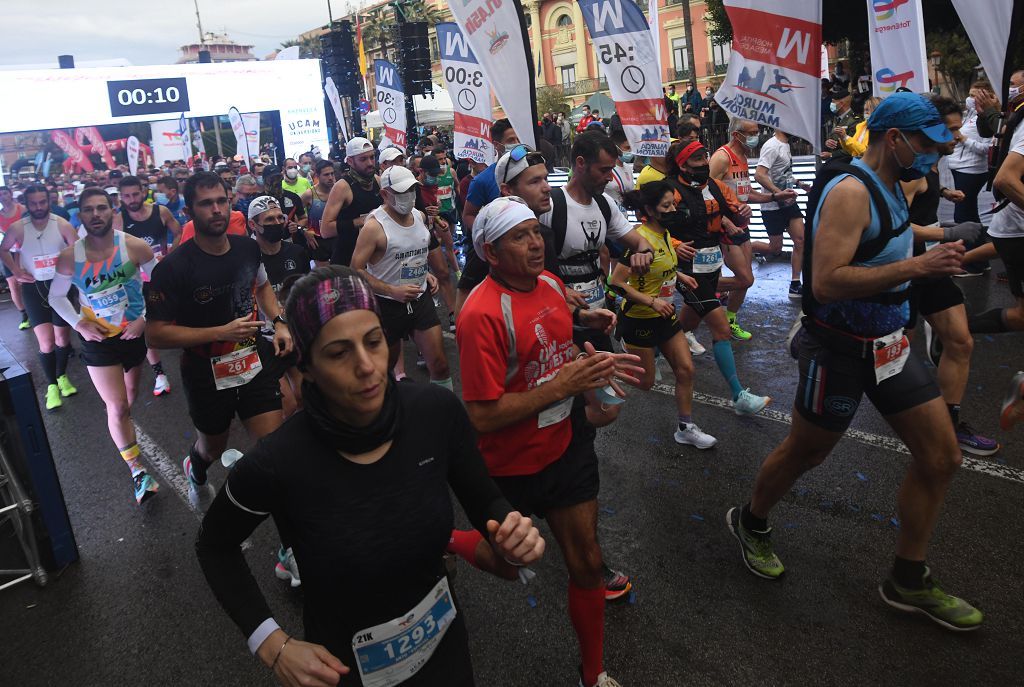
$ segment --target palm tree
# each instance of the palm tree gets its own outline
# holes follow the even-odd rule
[[[321,55],[321,45],[318,37],[307,36],[301,40],[293,39],[285,41],[280,44],[280,49],[284,49],[295,46],[300,47],[300,57],[305,58],[319,58]]]

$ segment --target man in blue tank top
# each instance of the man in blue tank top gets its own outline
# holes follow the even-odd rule
[[[795,342],[799,355],[800,376],[790,434],[766,459],[759,471],[749,503],[728,510],[727,525],[740,544],[743,562],[754,575],[777,580],[785,570],[772,548],[767,516],[803,473],[823,462],[838,444],[865,394],[911,451],[912,461],[897,497],[900,525],[893,568],[879,588],[883,601],[899,610],[921,613],[946,628],[959,631],[974,630],[982,624],[982,612],[937,587],[925,562],[927,547],[952,478],[962,460],[954,430],[934,379],[918,357],[911,356],[904,330],[910,320],[909,283],[912,279],[956,274],[964,253],[963,242],[944,243],[916,258],[912,253],[913,232],[908,229],[908,208],[898,182],[923,177],[939,157],[938,146],[952,139],[935,105],[915,93],[895,93],[878,105],[868,123],[869,149],[848,173],[838,174],[825,185],[812,220],[804,266],[805,290],[803,328]],[[889,222],[882,222],[879,213],[889,213]]]

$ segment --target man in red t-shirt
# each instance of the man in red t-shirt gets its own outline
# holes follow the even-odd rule
[[[569,572],[569,613],[581,647],[584,686],[611,684],[603,668],[603,647],[605,594],[601,553],[596,531],[599,480],[593,428],[585,419],[583,395],[605,387],[614,376],[631,381],[637,372],[637,356],[596,352],[589,343],[583,355],[573,346],[573,323],[611,331],[616,317],[608,310],[577,307],[571,314],[565,301],[563,282],[544,269],[544,242],[535,213],[518,197],[500,197],[482,208],[473,226],[474,251],[490,265],[490,275],[469,295],[456,323],[461,369],[474,371],[463,376],[463,396],[471,420],[479,435],[479,447],[495,483],[520,512],[546,518],[559,544]]]
[[[247,223],[246,217],[242,212],[235,210],[231,210],[226,234],[230,235],[247,236],[248,232],[246,227]],[[189,240],[193,239],[195,235],[194,223],[191,219],[183,226],[179,245]]]

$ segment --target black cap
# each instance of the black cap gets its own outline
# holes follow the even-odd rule
[[[264,167],[263,172],[264,181],[274,176],[282,176],[282,171],[278,166],[269,164]]]
[[[123,178],[124,175],[122,171],[118,169],[114,169],[109,172],[108,177],[110,179],[118,179]]]
[[[838,100],[846,97],[850,95],[850,91],[846,85],[838,82],[836,82],[830,90],[830,96],[832,100]]]
[[[435,176],[441,172],[440,165],[435,156],[427,154],[423,157],[420,163],[420,168],[428,174]]]

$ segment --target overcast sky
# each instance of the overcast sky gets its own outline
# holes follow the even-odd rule
[[[124,58],[137,65],[175,63],[180,45],[199,41],[193,0],[39,0],[35,2],[4,0],[0,5],[0,22],[5,26],[0,44],[0,64],[7,67],[20,64],[55,63],[58,54],[73,54],[77,60]],[[236,43],[254,45],[253,54],[260,59],[286,41],[309,29],[326,24],[328,20],[328,0],[198,0],[204,31],[227,32]],[[334,17],[343,16],[347,6],[355,7],[366,3],[357,0],[331,0]]]

